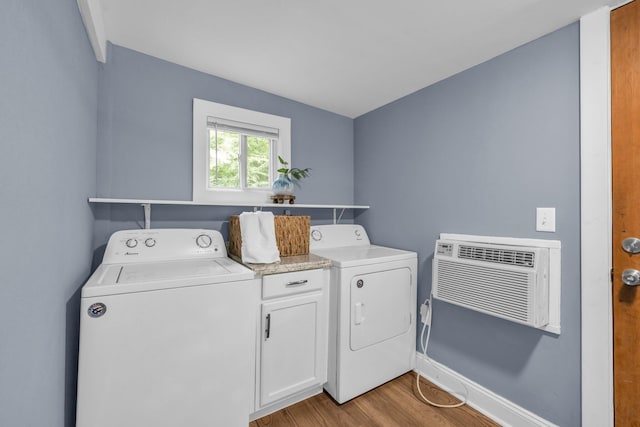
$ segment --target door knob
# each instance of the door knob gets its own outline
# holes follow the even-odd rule
[[[634,237],[630,237],[623,240],[622,245],[623,250],[631,254],[636,254],[640,253],[640,239]]]
[[[622,281],[623,281],[625,285],[631,286],[635,286],[640,285],[640,271],[639,271],[635,269],[627,269],[623,271],[622,276]]]

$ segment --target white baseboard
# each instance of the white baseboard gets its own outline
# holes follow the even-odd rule
[[[460,391],[460,383],[464,384],[469,392],[467,404],[503,426],[524,427],[557,427],[556,425],[546,420],[500,396],[443,365],[431,359],[425,359],[424,354],[416,352],[416,371],[427,379],[447,392]]]

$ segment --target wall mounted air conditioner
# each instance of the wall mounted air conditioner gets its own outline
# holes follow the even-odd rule
[[[443,235],[436,242],[433,264],[433,281],[432,291],[434,298],[504,319],[557,333],[560,333],[559,300],[559,268],[560,242],[531,239],[496,238],[476,236]],[[536,246],[528,246],[521,243],[534,243]],[[553,276],[554,282],[558,286],[551,286]]]

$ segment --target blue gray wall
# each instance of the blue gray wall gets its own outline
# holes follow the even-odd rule
[[[435,242],[440,232],[554,239],[562,241],[562,334],[557,336],[436,301],[429,353],[431,357],[478,383],[541,416],[562,426],[580,426],[580,395],[579,122],[579,25],[574,24],[355,119],[355,203],[370,204],[372,208],[355,219],[369,229],[373,242],[414,250],[419,253],[419,300],[424,300],[431,290],[431,264]],[[535,207],[556,207],[557,232],[553,234],[535,232]]]
[[[108,63],[101,67],[98,146],[98,197],[192,200],[192,99],[197,98],[292,118],[292,166],[312,169],[312,176],[304,180],[296,191],[296,203],[327,204],[353,204],[353,120],[258,90],[148,56],[119,46],[108,45]],[[228,215],[242,212],[241,208],[154,206],[152,212],[152,227],[203,227],[217,229],[225,234]],[[138,206],[94,206],[97,220],[95,231],[96,246],[103,245],[114,230],[139,226],[143,210]],[[329,211],[301,212],[297,210],[293,214],[311,214],[313,218],[328,218]]]
[[[0,297],[0,426],[74,426],[79,291],[90,272],[92,251],[104,244],[113,230],[140,226],[143,211],[137,206],[86,205],[89,196],[189,200],[191,196],[191,99],[196,97],[292,118],[293,165],[314,169],[297,193],[299,203],[368,203],[373,207],[355,218],[369,229],[374,242],[418,251],[420,258],[420,300],[429,294],[433,245],[439,232],[561,239],[563,247],[562,333],[560,337],[440,303],[436,304],[430,356],[473,380],[544,417],[563,426],[580,425],[579,316],[579,105],[578,28],[575,24],[354,120],[350,119],[111,45],[107,64],[97,66],[74,0],[7,0],[0,15],[0,192],[3,202],[0,221],[4,226],[0,249],[3,276]],[[166,206],[154,208],[152,218],[156,227],[184,226],[223,229],[228,215],[239,212],[235,208]],[[536,206],[556,206],[558,232],[552,235],[534,232]],[[303,212],[326,221],[330,212],[315,211]]]
[[[97,66],[75,0],[38,1],[34,0],[4,0],[0,14],[0,220],[3,229],[0,239],[0,418],[1,426],[75,426],[75,406],[80,288],[90,273],[93,218],[86,199],[96,192]]]

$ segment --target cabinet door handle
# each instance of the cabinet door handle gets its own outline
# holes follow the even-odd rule
[[[308,280],[304,279],[304,280],[293,281],[286,284],[285,287],[292,287],[304,285],[308,283]]]
[[[267,314],[266,316],[266,320],[265,337],[265,342],[270,336],[270,324],[271,314]]]

